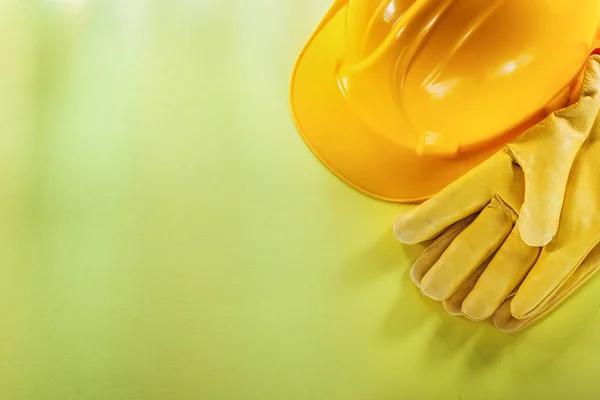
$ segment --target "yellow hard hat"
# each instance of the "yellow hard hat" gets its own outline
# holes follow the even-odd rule
[[[513,0],[338,0],[331,7],[298,58],[292,79],[291,100],[296,125],[310,148],[336,175],[364,193],[389,201],[410,202],[426,199],[487,158],[507,142],[557,109],[567,105],[578,88],[579,78],[590,51],[596,46],[600,23],[600,0],[555,0],[535,1]]]

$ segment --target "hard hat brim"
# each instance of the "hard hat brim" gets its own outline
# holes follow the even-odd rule
[[[368,128],[351,110],[344,98],[336,77],[336,66],[343,60],[346,1],[339,1],[334,4],[307,43],[296,61],[292,77],[290,98],[293,115],[297,128],[307,145],[326,167],[342,180],[363,193],[378,199],[395,202],[408,203],[420,202],[430,197],[496,152],[502,145],[497,145],[453,158],[444,158],[429,156],[421,156],[412,150],[392,143]]]

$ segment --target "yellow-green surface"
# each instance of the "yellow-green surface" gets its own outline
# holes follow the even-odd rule
[[[0,398],[8,400],[131,399],[275,400],[388,399],[533,399],[597,398],[600,394],[597,361],[600,357],[600,279],[596,279],[546,321],[516,337],[503,336],[485,324],[474,324],[447,316],[437,304],[424,300],[409,282],[407,271],[415,252],[395,242],[390,227],[401,206],[374,201],[348,188],[319,164],[298,136],[289,113],[288,80],[297,53],[327,8],[328,0],[234,0],[226,2],[211,0],[0,0]]]

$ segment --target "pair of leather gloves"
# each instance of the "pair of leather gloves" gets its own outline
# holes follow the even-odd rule
[[[394,225],[394,232],[399,241],[408,244],[425,243],[426,247],[412,267],[411,278],[424,295],[441,302],[449,313],[480,321],[491,318],[497,330],[514,334],[543,317],[564,301],[600,268],[600,133],[600,55],[592,54],[587,63],[579,98],[575,104],[555,112],[483,163],[426,202],[397,218]]]

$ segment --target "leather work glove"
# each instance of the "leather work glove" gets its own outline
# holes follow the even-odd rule
[[[511,314],[510,305],[516,291],[513,291],[495,312],[492,318],[494,325],[499,331],[510,334],[516,333],[522,330],[545,317],[562,303],[582,285],[590,279],[600,268],[600,245],[597,245],[588,255],[584,261],[567,281],[543,307],[538,314],[524,319],[517,319]],[[460,287],[455,293],[443,302],[443,306],[448,313],[457,316],[463,316],[463,304],[477,283],[479,279],[489,264],[489,257]],[[441,248],[447,248],[450,237],[455,237],[466,228],[470,221],[466,220],[451,227],[433,243],[429,246],[429,251],[439,252]]]
[[[564,298],[587,280],[596,270],[600,258],[594,250],[600,239],[600,119],[598,117],[589,137],[583,145],[575,162],[568,182],[563,210],[560,221],[560,226],[554,239],[542,249],[540,256],[510,302],[510,312],[516,319],[525,319],[537,316],[550,308],[555,297]]]
[[[566,282],[546,304],[539,313],[534,316],[523,319],[517,319],[510,312],[513,295],[505,300],[493,316],[492,320],[495,326],[499,331],[510,334],[516,333],[522,330],[543,318],[556,308],[562,303],[597,272],[600,267],[600,246],[596,246],[588,255],[587,257]]]
[[[444,302],[446,309],[456,314],[458,304],[462,314],[474,321],[489,318],[507,298],[520,286],[509,306],[512,315],[518,319],[532,318],[541,313],[600,239],[600,211],[595,210],[600,203],[600,167],[594,160],[600,160],[600,147],[596,143],[598,134],[595,121],[600,109],[600,56],[592,55],[587,64],[579,100],[571,106],[555,112],[485,162],[426,202],[396,219],[394,229],[397,237],[402,243],[413,244],[435,239],[421,255],[411,270],[412,279],[428,297]]]
[[[495,312],[492,317],[493,324],[499,331],[509,334],[515,334],[544,318],[560,305],[580,287],[592,277],[600,268],[600,245],[597,245],[588,255],[584,261],[567,281],[551,298],[541,309],[536,315],[523,319],[518,319],[513,316],[510,311],[511,303],[515,293],[511,293]],[[476,271],[452,296],[443,302],[444,307],[450,314],[458,316],[464,316],[462,312],[462,305],[466,298],[473,289],[479,278],[489,263],[489,258]],[[460,231],[460,228],[454,228]]]

